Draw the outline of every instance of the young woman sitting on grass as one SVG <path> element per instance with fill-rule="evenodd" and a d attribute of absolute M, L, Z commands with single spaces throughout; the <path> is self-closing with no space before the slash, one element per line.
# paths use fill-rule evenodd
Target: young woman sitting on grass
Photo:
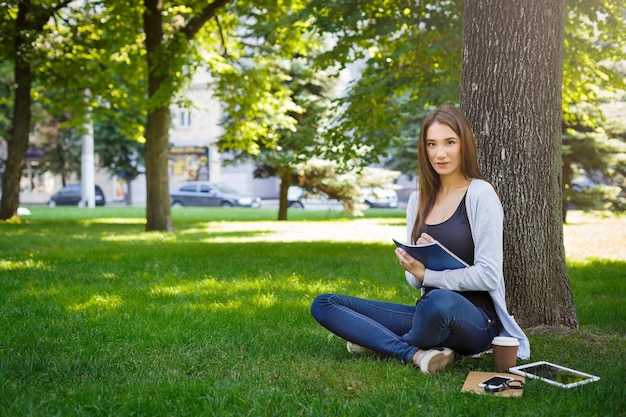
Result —
<path fill-rule="evenodd" d="M 463 113 L 451 106 L 445 106 L 432 112 L 425 118 L 420 131 L 418 145 L 418 160 L 420 176 L 419 195 L 413 194 L 407 206 L 407 240 L 415 244 L 424 244 L 436 239 L 471 266 L 465 268 L 441 271 L 430 270 L 402 249 L 397 247 L 395 253 L 410 285 L 421 290 L 422 296 L 414 306 L 362 299 L 345 295 L 326 294 L 316 297 L 311 308 L 312 315 L 322 326 L 348 341 L 348 350 L 352 353 L 376 353 L 390 356 L 418 366 L 424 373 L 433 374 L 441 371 L 453 360 L 454 354 L 469 355 L 482 352 L 490 348 L 492 339 L 499 335 L 512 336 L 520 341 L 518 356 L 524 359 L 530 356 L 529 341 L 506 308 L 503 272 L 503 209 L 494 188 L 484 179 L 478 166 L 476 144 L 470 125 Z"/>

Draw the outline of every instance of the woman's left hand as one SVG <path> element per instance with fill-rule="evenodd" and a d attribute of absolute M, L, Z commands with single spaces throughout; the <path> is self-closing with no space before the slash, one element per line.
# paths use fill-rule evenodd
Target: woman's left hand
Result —
<path fill-rule="evenodd" d="M 400 264 L 406 271 L 410 273 L 414 276 L 421 282 L 423 282 L 426 267 L 420 262 L 407 253 L 404 249 L 400 248 L 396 248 L 395 253 L 400 262 Z"/>

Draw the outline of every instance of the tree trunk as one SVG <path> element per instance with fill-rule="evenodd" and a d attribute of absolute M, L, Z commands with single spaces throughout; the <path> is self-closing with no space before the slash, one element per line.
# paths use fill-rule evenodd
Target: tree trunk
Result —
<path fill-rule="evenodd" d="M 145 150 L 144 150 L 147 199 L 146 204 L 146 231 L 174 231 L 173 224 L 171 217 L 171 212 L 169 190 L 168 159 L 168 133 L 170 116 L 168 107 L 160 107 L 149 112 L 147 117 Z"/>
<path fill-rule="evenodd" d="M 144 151 L 147 200 L 146 205 L 146 231 L 173 231 L 169 192 L 168 158 L 169 126 L 170 115 L 169 110 L 169 103 L 161 103 L 149 106 L 145 132 L 146 140 Z M 158 55 L 163 49 L 163 22 L 161 11 L 162 3 L 158 0 L 145 0 L 144 29 L 146 36 L 146 46 L 148 69 L 148 99 L 153 100 L 165 81 L 168 72 L 162 68 L 166 64 L 159 59 Z"/>
<path fill-rule="evenodd" d="M 126 191 L 124 197 L 124 202 L 126 206 L 132 206 L 132 182 L 134 179 L 134 177 L 128 176 L 125 178 L 126 186 Z"/>
<path fill-rule="evenodd" d="M 288 197 L 288 190 L 290 186 L 293 179 L 293 173 L 291 169 L 286 169 L 281 175 L 281 180 L 279 194 L 279 205 L 278 220 L 287 220 L 288 206 L 289 206 Z"/>
<path fill-rule="evenodd" d="M 16 65 L 15 72 L 15 79 L 17 87 L 15 93 L 15 97 L 13 117 L 13 125 L 10 139 L 7 144 L 7 157 L 4 174 L 2 178 L 2 199 L 0 209 L 0 219 L 5 220 L 16 216 L 19 200 L 20 184 L 21 176 L 25 163 L 29 140 L 29 129 L 31 118 L 31 112 L 30 108 L 31 102 L 30 94 L 31 86 L 31 81 L 30 66 L 26 64 L 24 65 Z"/>
<path fill-rule="evenodd" d="M 29 142 L 29 137 L 31 118 L 31 103 L 32 67 L 33 51 L 36 37 L 40 35 L 44 25 L 56 11 L 66 6 L 71 0 L 60 1 L 53 6 L 34 5 L 28 0 L 18 1 L 18 10 L 14 27 L 14 37 L 13 52 L 15 93 L 12 120 L 11 136 L 7 142 L 7 158 L 2 179 L 2 197 L 0 203 L 0 220 L 6 220 L 16 216 L 19 203 L 20 180 L 25 163 Z"/>
<path fill-rule="evenodd" d="M 518 322 L 525 327 L 544 325 L 574 328 L 578 326 L 565 260 L 563 241 L 561 185 L 561 102 L 562 63 L 565 8 L 564 0 L 466 0 L 465 12 L 461 106 L 472 124 L 478 143 L 480 162 L 486 176 L 496 186 L 505 210 L 504 237 L 504 270 L 507 288 L 507 306 Z"/>

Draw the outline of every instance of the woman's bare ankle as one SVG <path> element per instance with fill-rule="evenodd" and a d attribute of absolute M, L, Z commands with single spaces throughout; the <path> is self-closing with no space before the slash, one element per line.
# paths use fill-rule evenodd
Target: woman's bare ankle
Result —
<path fill-rule="evenodd" d="M 425 352 L 425 350 L 419 349 L 418 350 L 414 355 L 412 359 L 413 362 L 415 366 L 419 366 L 419 359 L 421 355 Z"/>

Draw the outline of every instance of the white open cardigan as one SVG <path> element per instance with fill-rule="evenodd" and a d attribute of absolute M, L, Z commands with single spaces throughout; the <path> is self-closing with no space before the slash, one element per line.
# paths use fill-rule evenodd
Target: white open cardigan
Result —
<path fill-rule="evenodd" d="M 474 265 L 462 269 L 440 271 L 426 270 L 423 284 L 411 274 L 406 272 L 406 278 L 410 285 L 423 291 L 422 286 L 432 287 L 457 291 L 487 291 L 493 300 L 497 315 L 503 327 L 501 336 L 515 337 L 519 340 L 518 357 L 527 360 L 530 356 L 530 347 L 528 339 L 521 328 L 507 310 L 505 298 L 505 286 L 503 272 L 503 211 L 501 203 L 494 189 L 488 182 L 475 178 L 469 185 L 466 196 L 466 208 L 474 244 Z M 417 214 L 418 196 L 415 191 L 410 197 L 406 212 L 407 226 L 407 242 L 411 242 L 411 233 Z"/>

